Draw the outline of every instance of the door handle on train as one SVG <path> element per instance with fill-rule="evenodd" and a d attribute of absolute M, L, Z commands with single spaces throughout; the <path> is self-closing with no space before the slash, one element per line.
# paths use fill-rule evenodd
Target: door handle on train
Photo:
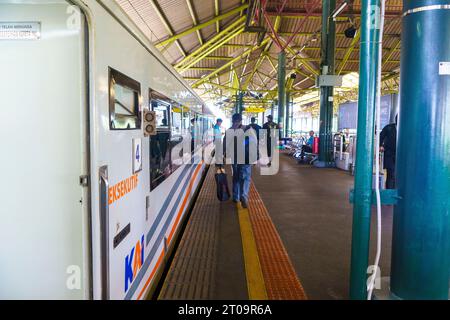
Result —
<path fill-rule="evenodd" d="M 108 168 L 107 164 L 99 168 L 99 206 L 100 219 L 101 253 L 101 286 L 102 292 L 101 296 L 102 300 L 109 299 L 109 202 L 108 197 L 109 191 Z"/>

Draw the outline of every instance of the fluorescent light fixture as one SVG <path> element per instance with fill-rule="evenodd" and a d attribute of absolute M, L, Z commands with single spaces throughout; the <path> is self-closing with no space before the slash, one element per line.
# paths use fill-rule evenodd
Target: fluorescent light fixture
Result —
<path fill-rule="evenodd" d="M 343 2 L 337 9 L 336 8 L 332 14 L 333 21 L 336 21 L 337 16 L 345 9 L 348 4 L 348 2 L 347 1 Z"/>

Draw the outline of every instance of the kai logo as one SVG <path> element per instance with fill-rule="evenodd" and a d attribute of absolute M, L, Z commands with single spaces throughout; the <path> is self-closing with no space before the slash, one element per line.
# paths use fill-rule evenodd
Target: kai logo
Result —
<path fill-rule="evenodd" d="M 125 292 L 127 292 L 130 284 L 132 283 L 143 264 L 144 260 L 144 234 L 141 238 L 132 249 L 129 255 L 125 256 Z"/>

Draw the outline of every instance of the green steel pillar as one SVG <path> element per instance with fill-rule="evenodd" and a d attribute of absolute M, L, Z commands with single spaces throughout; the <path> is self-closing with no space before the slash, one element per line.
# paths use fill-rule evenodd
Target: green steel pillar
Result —
<path fill-rule="evenodd" d="M 286 55 L 284 51 L 281 51 L 278 55 L 278 122 L 284 127 L 281 131 L 282 136 L 285 136 L 285 130 L 284 123 L 285 115 L 286 93 L 285 83 L 286 73 Z"/>
<path fill-rule="evenodd" d="M 243 111 L 243 97 L 244 93 L 242 91 L 238 91 L 236 98 L 235 111 L 237 113 L 242 113 Z"/>
<path fill-rule="evenodd" d="M 291 111 L 290 92 L 287 92 L 286 95 L 286 101 L 285 116 L 285 120 L 284 129 L 285 135 L 287 138 L 290 134 L 290 130 L 291 130 L 290 126 L 291 116 Z"/>
<path fill-rule="evenodd" d="M 290 123 L 289 127 L 291 131 L 291 134 L 293 130 L 293 124 L 294 120 L 293 122 L 294 114 L 294 105 L 293 98 L 291 98 L 290 103 L 291 103 L 290 108 Z M 291 135 L 292 137 L 292 133 Z"/>
<path fill-rule="evenodd" d="M 319 160 L 316 164 L 317 167 L 332 166 L 332 132 L 333 110 L 333 87 L 320 87 L 320 124 L 319 135 L 320 139 L 319 148 Z M 322 3 L 322 7 L 321 58 L 321 75 L 333 75 L 335 72 L 335 53 L 336 31 L 336 25 L 331 16 L 336 7 L 336 0 L 324 0 Z"/>
<path fill-rule="evenodd" d="M 275 104 L 277 104 L 277 103 L 275 100 L 273 103 L 272 101 L 271 109 L 271 113 L 270 113 L 272 116 L 275 122 L 274 111 Z"/>
<path fill-rule="evenodd" d="M 441 65 L 450 62 L 450 18 L 449 1 L 437 0 L 410 0 L 403 2 L 403 16 L 400 84 L 400 107 L 398 135 L 397 166 L 397 184 L 399 199 L 394 211 L 391 270 L 391 294 L 402 299 L 449 299 L 450 243 L 450 74 Z"/>
<path fill-rule="evenodd" d="M 374 123 L 376 100 L 378 59 L 380 47 L 379 43 L 380 33 L 380 0 L 363 0 L 361 11 L 360 77 L 359 84 L 356 160 L 354 188 L 351 264 L 350 285 L 350 299 L 367 299 L 367 286 L 366 288 L 370 234 L 371 202 L 374 154 Z"/>

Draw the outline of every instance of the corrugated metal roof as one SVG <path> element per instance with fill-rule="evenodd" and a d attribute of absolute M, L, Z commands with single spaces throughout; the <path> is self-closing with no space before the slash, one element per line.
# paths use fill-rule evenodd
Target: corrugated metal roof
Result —
<path fill-rule="evenodd" d="M 174 65 L 184 59 L 183 53 L 188 57 L 200 48 L 211 48 L 211 44 L 224 39 L 226 35 L 214 38 L 217 34 L 217 25 L 220 33 L 247 12 L 236 13 L 215 23 L 211 23 L 197 32 L 188 32 L 195 24 L 207 23 L 216 16 L 215 0 L 115 0 L 152 42 L 156 44 L 186 31 L 186 33 L 177 40 L 163 46 L 158 46 L 167 60 Z M 249 57 L 237 58 L 247 50 L 251 50 L 257 43 L 257 33 L 244 32 L 226 42 L 201 59 L 182 74 L 191 84 L 195 84 L 198 80 L 213 73 L 208 82 L 220 83 L 219 90 L 223 94 L 230 94 L 230 71 L 236 70 L 242 84 L 246 82 L 248 77 L 253 74 L 249 87 L 255 90 L 276 87 L 276 71 L 273 70 L 273 66 L 277 67 L 277 56 L 279 49 L 273 40 L 267 53 L 271 56 L 271 64 L 263 55 L 264 46 L 254 51 Z M 269 20 L 273 24 L 277 15 L 281 17 L 277 36 L 286 41 L 296 31 L 289 46 L 298 54 L 296 59 L 288 51 L 287 58 L 287 73 L 298 71 L 294 85 L 295 89 L 305 89 L 314 85 L 314 81 L 308 78 L 311 72 L 303 63 L 307 63 L 318 70 L 320 64 L 321 24 L 321 7 L 312 10 L 311 17 L 305 18 L 306 13 L 312 9 L 311 5 L 318 2 L 314 0 L 286 0 L 282 13 L 277 13 L 283 0 L 269 0 L 266 8 L 270 16 Z M 383 66 L 383 71 L 387 72 L 398 69 L 399 51 L 399 45 L 401 30 L 401 20 L 402 0 L 391 0 L 387 2 L 384 53 L 385 57 L 389 56 L 389 60 Z M 353 24 L 344 17 L 351 17 L 355 27 L 359 27 L 361 0 L 355 0 L 352 6 L 348 6 L 341 14 L 336 26 L 336 67 L 339 68 L 353 40 L 344 36 L 343 32 Z M 218 0 L 217 14 L 221 15 L 247 3 L 249 0 Z M 343 73 L 359 70 L 359 43 L 357 43 L 344 66 Z M 265 38 L 269 37 L 270 29 L 264 21 L 267 32 Z M 192 8 L 195 22 L 189 9 L 189 2 Z M 257 72 L 253 72 L 258 61 L 260 61 Z M 225 63 L 227 67 L 217 72 Z M 198 32 L 201 37 L 202 46 L 199 39 Z M 338 0 L 338 5 L 342 2 Z M 297 53 L 301 49 L 301 54 Z"/>

